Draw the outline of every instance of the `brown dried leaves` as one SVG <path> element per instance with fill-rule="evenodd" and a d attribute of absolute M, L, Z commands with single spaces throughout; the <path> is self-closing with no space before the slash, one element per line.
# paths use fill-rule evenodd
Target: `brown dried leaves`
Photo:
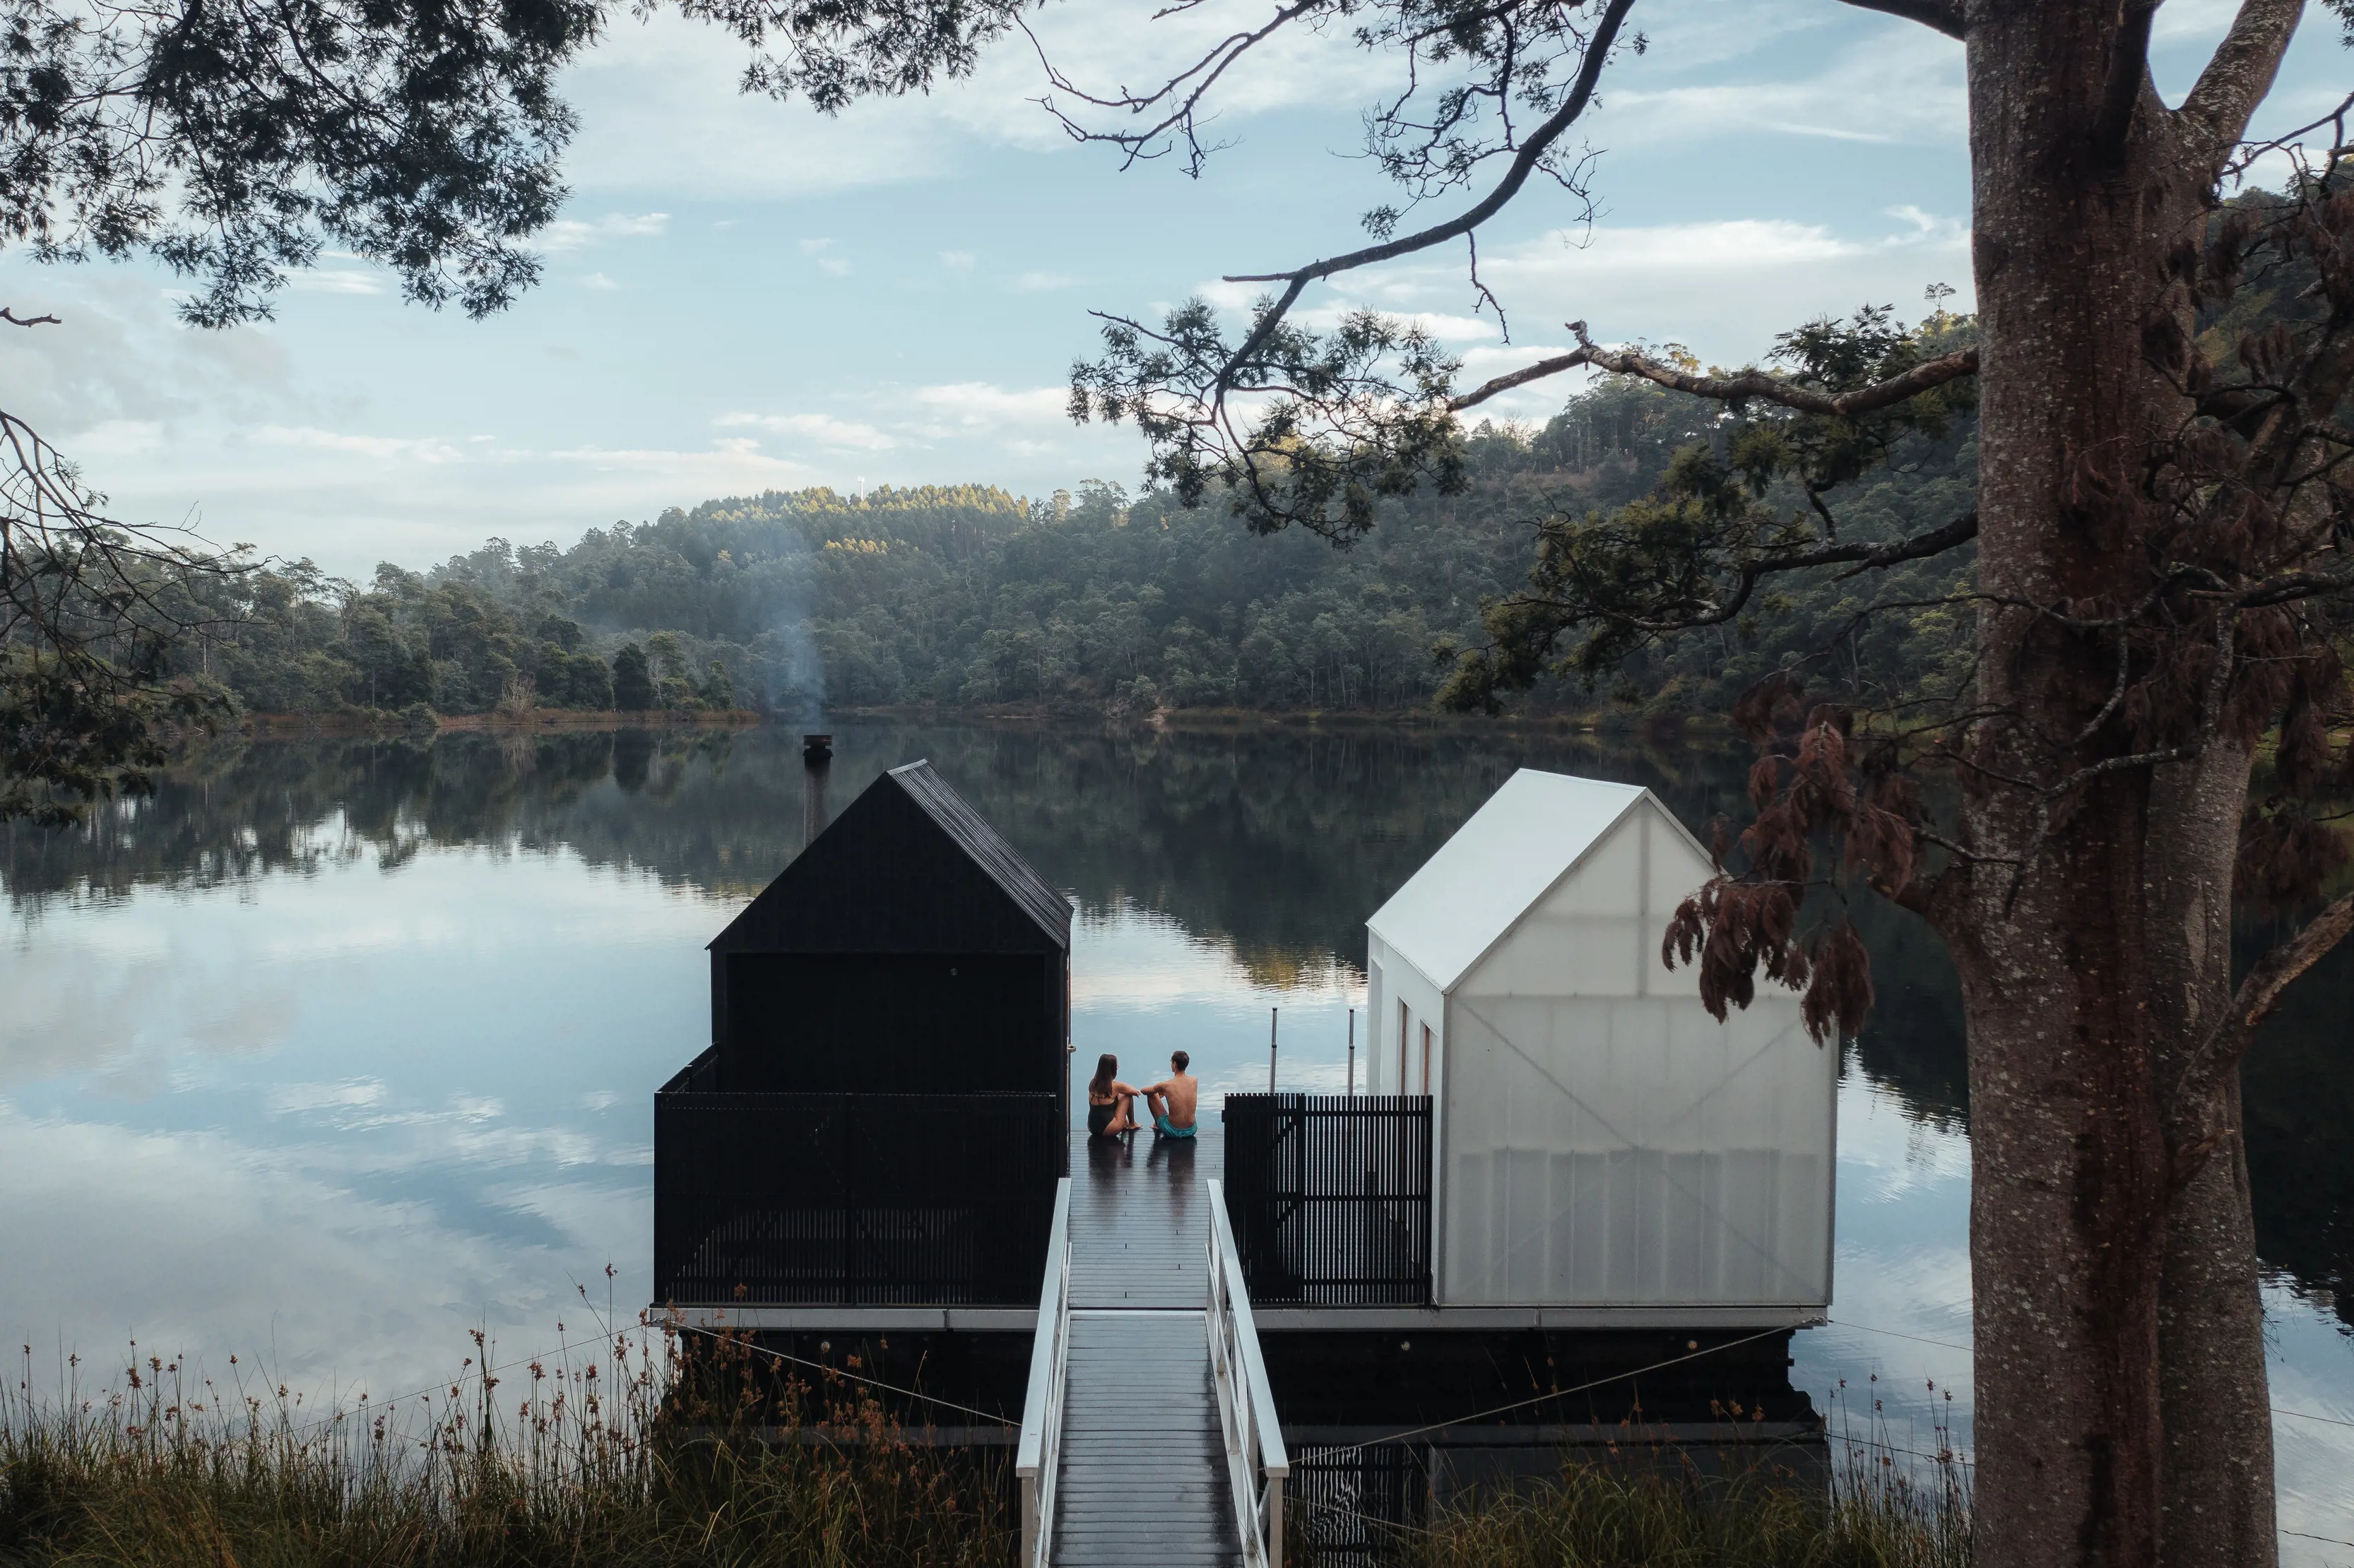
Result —
<path fill-rule="evenodd" d="M 1754 1001 L 1758 976 L 1804 992 L 1801 1015 L 1817 1042 L 1859 1031 L 1873 997 L 1868 952 L 1844 916 L 1801 935 L 1800 914 L 1816 873 L 1818 840 L 1835 845 L 1841 875 L 1862 877 L 1889 897 L 1902 896 L 1918 870 L 1918 792 L 1911 779 L 1856 739 L 1851 712 L 1834 705 L 1802 705 L 1803 685 L 1794 673 L 1781 671 L 1742 694 L 1734 720 L 1762 749 L 1747 782 L 1755 816 L 1738 840 L 1749 863 L 1738 875 L 1723 871 L 1725 839 L 1720 823 L 1714 849 L 1720 874 L 1676 910 L 1662 942 L 1663 962 L 1698 966 L 1702 1001 L 1719 1020 Z"/>

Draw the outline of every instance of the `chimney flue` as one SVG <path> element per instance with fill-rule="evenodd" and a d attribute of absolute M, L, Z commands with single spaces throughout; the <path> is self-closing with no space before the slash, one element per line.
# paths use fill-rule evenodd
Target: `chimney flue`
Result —
<path fill-rule="evenodd" d="M 829 821 L 828 788 L 832 753 L 832 736 L 828 734 L 804 734 L 802 737 L 805 774 L 804 849 L 825 830 Z"/>

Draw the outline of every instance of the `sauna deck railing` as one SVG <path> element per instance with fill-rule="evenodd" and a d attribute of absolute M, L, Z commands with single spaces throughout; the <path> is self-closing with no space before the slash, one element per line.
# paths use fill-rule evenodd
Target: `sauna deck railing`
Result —
<path fill-rule="evenodd" d="M 1021 1568 L 1046 1568 L 1051 1555 L 1055 1480 L 1058 1473 L 1069 1348 L 1070 1301 L 1069 1178 L 1060 1179 L 1050 1232 L 1023 1421 L 1018 1440 L 1015 1470 L 1021 1491 Z"/>
<path fill-rule="evenodd" d="M 1289 1462 L 1263 1360 L 1244 1275 L 1220 1181 L 1207 1180 L 1212 1226 L 1207 1244 L 1208 1300 L 1206 1318 L 1210 1356 L 1245 1568 L 1281 1568 L 1284 1531 L 1283 1495 Z"/>
<path fill-rule="evenodd" d="M 716 1092 L 707 1053 L 655 1095 L 655 1298 L 678 1305 L 812 1304 L 875 1305 L 1027 1305 L 1041 1276 L 1057 1183 L 1067 1169 L 1067 1133 L 1057 1097 L 1050 1094 L 870 1095 Z"/>

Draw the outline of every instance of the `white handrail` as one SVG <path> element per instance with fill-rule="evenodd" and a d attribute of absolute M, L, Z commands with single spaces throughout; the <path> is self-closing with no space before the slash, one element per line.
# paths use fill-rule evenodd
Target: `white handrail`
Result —
<path fill-rule="evenodd" d="M 1066 1177 L 1059 1180 L 1050 1233 L 1023 1421 L 1018 1443 L 1015 1469 L 1020 1487 L 1022 1510 L 1022 1568 L 1045 1568 L 1051 1548 L 1055 1486 L 1057 1472 L 1068 1353 L 1069 1309 L 1069 1213 L 1072 1181 Z"/>
<path fill-rule="evenodd" d="M 1284 1528 L 1282 1495 L 1289 1467 L 1238 1255 L 1225 1205 L 1222 1181 L 1206 1178 L 1211 1221 L 1207 1247 L 1209 1296 L 1206 1318 L 1212 1363 L 1246 1568 L 1281 1568 Z"/>

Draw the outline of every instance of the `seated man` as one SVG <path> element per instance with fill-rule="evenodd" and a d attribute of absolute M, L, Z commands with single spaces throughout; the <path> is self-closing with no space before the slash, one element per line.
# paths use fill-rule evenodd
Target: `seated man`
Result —
<path fill-rule="evenodd" d="M 1157 1133 L 1170 1137 L 1192 1139 L 1196 1135 L 1196 1112 L 1198 1101 L 1198 1080 L 1188 1075 L 1189 1055 L 1181 1049 L 1171 1055 L 1172 1075 L 1159 1083 L 1146 1086 L 1141 1091 L 1153 1114 L 1153 1125 Z"/>

